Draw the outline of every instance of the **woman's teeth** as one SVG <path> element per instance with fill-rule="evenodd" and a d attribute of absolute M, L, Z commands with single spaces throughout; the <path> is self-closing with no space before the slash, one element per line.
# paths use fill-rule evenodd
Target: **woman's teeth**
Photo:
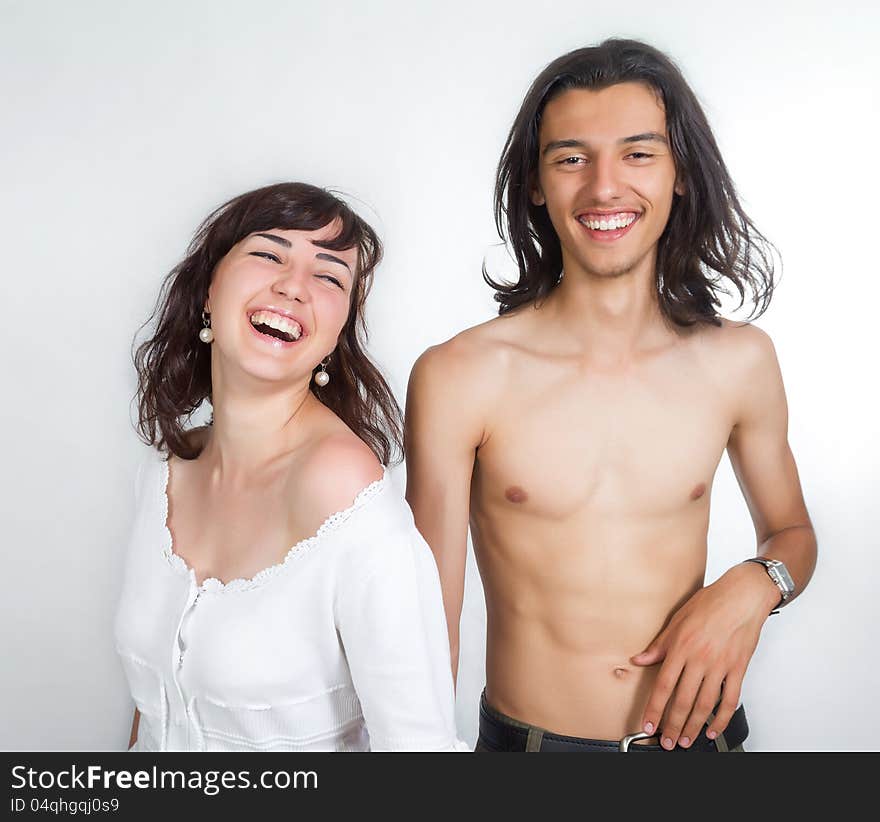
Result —
<path fill-rule="evenodd" d="M 580 223 L 593 230 L 607 231 L 610 230 L 618 230 L 627 227 L 635 220 L 637 215 L 633 213 L 624 213 L 607 218 L 599 219 L 591 218 L 584 216 L 578 218 Z"/>
<path fill-rule="evenodd" d="M 282 338 L 288 341 L 294 341 L 300 338 L 302 334 L 302 328 L 295 320 L 267 311 L 258 311 L 250 316 L 250 321 L 253 326 L 259 330 L 261 326 L 281 332 Z"/>

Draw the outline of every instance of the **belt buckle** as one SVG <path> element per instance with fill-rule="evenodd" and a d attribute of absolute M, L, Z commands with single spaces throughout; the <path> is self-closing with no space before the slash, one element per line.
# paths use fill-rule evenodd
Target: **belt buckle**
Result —
<path fill-rule="evenodd" d="M 622 738 L 619 743 L 619 752 L 624 753 L 629 752 L 631 743 L 637 740 L 649 738 L 655 735 L 644 732 L 640 732 L 628 735 L 627 735 Z"/>

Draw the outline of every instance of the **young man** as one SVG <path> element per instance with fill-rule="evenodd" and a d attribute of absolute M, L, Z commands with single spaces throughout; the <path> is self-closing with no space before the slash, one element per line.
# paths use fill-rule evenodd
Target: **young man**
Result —
<path fill-rule="evenodd" d="M 513 285 L 493 282 L 501 315 L 423 353 L 412 370 L 406 411 L 407 499 L 439 565 L 455 675 L 469 521 L 485 594 L 487 610 L 487 685 L 481 701 L 479 750 L 739 750 L 748 730 L 739 696 L 744 675 L 767 615 L 802 592 L 815 568 L 816 544 L 787 437 L 787 407 L 779 368 L 769 336 L 752 325 L 720 319 L 718 294 L 725 284 L 755 297 L 756 311 L 767 307 L 773 284 L 771 248 L 744 213 L 702 110 L 675 65 L 659 51 L 635 41 L 612 40 L 559 57 L 536 79 L 510 132 L 497 173 L 496 222 L 515 252 L 520 278 Z M 714 473 L 726 447 L 752 516 L 760 562 L 744 561 L 704 588 L 710 494 Z"/>

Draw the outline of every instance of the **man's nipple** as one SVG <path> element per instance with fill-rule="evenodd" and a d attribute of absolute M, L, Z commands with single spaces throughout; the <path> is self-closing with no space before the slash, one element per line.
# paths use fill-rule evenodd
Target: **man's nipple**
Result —
<path fill-rule="evenodd" d="M 505 491 L 505 498 L 509 501 L 515 503 L 523 503 L 529 498 L 525 490 L 518 486 L 510 486 Z"/>
<path fill-rule="evenodd" d="M 690 499 L 693 501 L 700 499 L 706 492 L 706 483 L 700 483 L 696 486 L 695 486 L 690 495 Z"/>

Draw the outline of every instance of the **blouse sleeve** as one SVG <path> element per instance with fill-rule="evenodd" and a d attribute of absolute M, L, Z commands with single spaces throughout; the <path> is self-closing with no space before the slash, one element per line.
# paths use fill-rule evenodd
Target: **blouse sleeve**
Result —
<path fill-rule="evenodd" d="M 454 696 L 447 631 L 437 567 L 429 547 L 414 525 L 409 507 L 401 500 L 406 509 L 403 519 L 376 533 L 359 533 L 359 544 L 346 554 L 335 603 L 337 627 L 366 723 L 372 751 L 415 751 L 470 750 L 466 743 L 457 739 L 454 717 Z"/>
<path fill-rule="evenodd" d="M 136 503 L 139 502 L 142 496 L 144 470 L 148 460 L 146 456 L 141 456 L 137 462 L 134 480 L 134 499 Z M 152 457 L 152 453 L 148 456 Z"/>

